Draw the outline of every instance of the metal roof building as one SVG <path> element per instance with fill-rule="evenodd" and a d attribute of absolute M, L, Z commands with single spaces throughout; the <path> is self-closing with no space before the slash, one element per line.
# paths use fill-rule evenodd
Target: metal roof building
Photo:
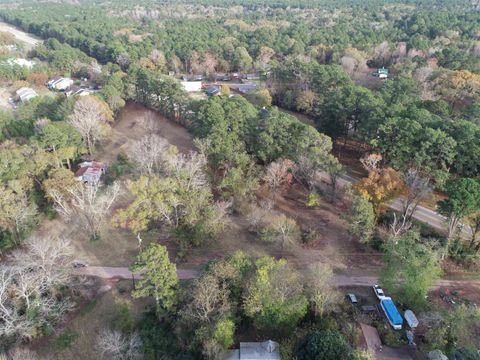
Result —
<path fill-rule="evenodd" d="M 16 91 L 16 95 L 17 95 L 21 102 L 26 102 L 38 96 L 38 95 L 34 90 L 30 88 L 22 87 Z"/>
<path fill-rule="evenodd" d="M 232 350 L 230 354 L 226 360 L 280 360 L 279 343 L 270 340 L 263 342 L 241 342 L 239 349 Z"/>

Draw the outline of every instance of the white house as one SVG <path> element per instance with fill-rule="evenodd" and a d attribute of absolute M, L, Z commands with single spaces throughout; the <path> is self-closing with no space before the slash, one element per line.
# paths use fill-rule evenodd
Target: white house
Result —
<path fill-rule="evenodd" d="M 52 78 L 47 84 L 50 89 L 62 91 L 65 90 L 71 86 L 75 82 L 71 79 L 57 76 L 57 77 Z"/>
<path fill-rule="evenodd" d="M 26 102 L 38 96 L 38 95 L 34 90 L 30 88 L 22 87 L 16 91 L 16 94 L 21 102 Z"/>
<path fill-rule="evenodd" d="M 202 89 L 202 81 L 181 81 L 181 84 L 185 90 L 185 91 L 190 92 L 200 92 Z"/>

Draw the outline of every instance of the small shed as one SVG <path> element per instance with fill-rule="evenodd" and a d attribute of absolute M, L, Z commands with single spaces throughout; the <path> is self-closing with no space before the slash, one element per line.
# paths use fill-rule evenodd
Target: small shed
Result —
<path fill-rule="evenodd" d="M 181 81 L 181 84 L 186 92 L 200 92 L 202 89 L 202 81 Z"/>
<path fill-rule="evenodd" d="M 257 89 L 257 85 L 254 83 L 247 83 L 243 84 L 240 84 L 238 87 L 238 91 L 243 94 L 247 94 L 256 90 Z"/>
<path fill-rule="evenodd" d="M 16 91 L 16 94 L 21 102 L 25 103 L 34 98 L 38 96 L 38 95 L 34 90 L 30 88 L 22 87 Z"/>
<path fill-rule="evenodd" d="M 448 358 L 442 351 L 438 350 L 433 350 L 435 351 L 430 351 L 427 356 L 428 360 L 448 360 Z"/>
<path fill-rule="evenodd" d="M 412 310 L 406 310 L 404 313 L 404 317 L 406 321 L 410 328 L 416 328 L 419 324 L 419 322 Z"/>
<path fill-rule="evenodd" d="M 206 89 L 206 94 L 209 96 L 215 96 L 220 94 L 220 88 L 217 86 L 211 85 L 213 86 L 208 86 Z"/>
<path fill-rule="evenodd" d="M 268 340 L 264 342 L 241 342 L 239 349 L 232 350 L 226 359 L 227 360 L 280 360 L 280 356 L 279 345 L 276 341 Z"/>
<path fill-rule="evenodd" d="M 102 163 L 94 161 L 86 161 L 78 165 L 80 166 L 75 173 L 75 179 L 84 183 L 87 183 L 92 185 L 97 184 L 100 180 L 101 176 L 106 173 L 106 167 Z"/>

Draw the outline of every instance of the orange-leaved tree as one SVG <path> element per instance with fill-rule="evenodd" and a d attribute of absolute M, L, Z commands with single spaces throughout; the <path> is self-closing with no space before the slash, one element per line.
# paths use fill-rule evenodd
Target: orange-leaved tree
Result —
<path fill-rule="evenodd" d="M 383 169 L 377 169 L 370 171 L 368 177 L 361 179 L 354 187 L 355 191 L 372 203 L 375 216 L 375 220 L 378 220 L 379 216 L 385 211 L 388 205 L 392 200 L 405 193 L 406 187 L 399 173 L 392 168 L 388 167 Z"/>

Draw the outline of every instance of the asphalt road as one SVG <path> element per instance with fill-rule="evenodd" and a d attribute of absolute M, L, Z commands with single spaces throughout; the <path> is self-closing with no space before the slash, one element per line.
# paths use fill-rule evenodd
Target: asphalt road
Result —
<path fill-rule="evenodd" d="M 437 230 L 446 231 L 447 227 L 447 220 L 444 216 L 439 214 L 432 210 L 423 206 L 419 205 L 412 217 L 418 221 L 428 224 Z M 342 188 L 349 184 L 353 184 L 357 182 L 357 179 L 347 175 L 341 175 L 337 181 L 338 188 Z M 392 210 L 401 211 L 402 207 L 402 202 L 400 197 L 389 204 L 389 206 Z M 471 229 L 467 226 L 463 226 L 461 233 L 462 238 L 469 240 L 471 239 Z M 330 183 L 330 178 L 328 174 L 323 172 L 318 172 L 317 176 L 319 180 L 326 183 Z"/>

